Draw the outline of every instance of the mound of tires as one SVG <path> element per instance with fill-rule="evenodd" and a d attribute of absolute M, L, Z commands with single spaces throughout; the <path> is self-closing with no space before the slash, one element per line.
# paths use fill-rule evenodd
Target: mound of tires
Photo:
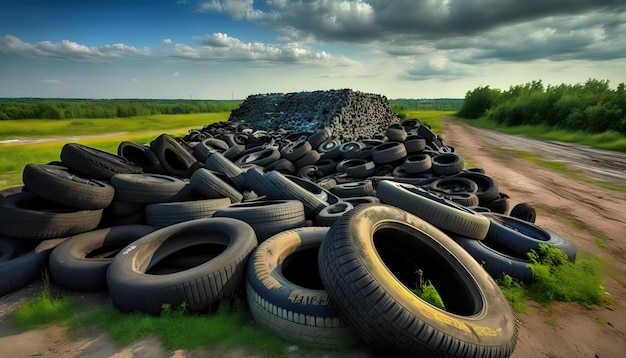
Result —
<path fill-rule="evenodd" d="M 517 338 L 516 318 L 493 279 L 505 274 L 522 281 L 532 280 L 527 253 L 544 243 L 564 251 L 570 260 L 575 260 L 577 249 L 571 242 L 557 234 L 534 224 L 536 213 L 533 206 L 522 202 L 509 213 L 508 196 L 500 191 L 494 180 L 478 168 L 466 170 L 463 158 L 418 120 L 412 119 L 390 127 L 379 135 L 343 143 L 326 128 L 314 132 L 258 131 L 242 123 L 222 122 L 209 125 L 178 139 L 164 134 L 144 145 L 127 141 L 120 143 L 116 155 L 72 142 L 62 148 L 59 162 L 27 165 L 23 173 L 23 186 L 0 190 L 0 297 L 39 279 L 45 266 L 54 284 L 75 291 L 108 291 L 115 306 L 124 312 L 142 312 L 158 315 L 166 304 L 174 308 L 183 306 L 190 312 L 212 312 L 222 300 L 245 296 L 255 322 L 294 343 L 331 349 L 361 341 L 383 354 L 460 357 L 480 356 L 507 357 L 513 352 Z M 444 308 L 437 308 L 412 293 L 422 281 L 432 283 L 442 298 Z"/>

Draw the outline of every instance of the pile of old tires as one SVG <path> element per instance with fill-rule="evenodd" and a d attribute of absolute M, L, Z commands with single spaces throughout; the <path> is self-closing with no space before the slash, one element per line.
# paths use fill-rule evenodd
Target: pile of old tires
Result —
<path fill-rule="evenodd" d="M 493 278 L 506 274 L 523 281 L 532 280 L 526 253 L 545 242 L 564 251 L 574 261 L 577 247 L 559 235 L 534 224 L 534 208 L 526 203 L 515 207 L 508 216 L 508 195 L 501 193 L 493 179 L 478 169 L 464 170 L 464 159 L 417 119 L 391 126 L 377 137 L 341 143 L 325 128 L 314 132 L 256 131 L 242 123 L 222 122 L 191 131 L 181 139 L 162 134 L 147 145 L 122 141 L 116 154 L 71 142 L 62 147 L 59 162 L 27 165 L 23 173 L 23 186 L 0 190 L 0 297 L 37 280 L 46 267 L 54 284 L 75 291 L 108 290 L 114 305 L 125 312 L 161 313 L 164 304 L 186 307 L 189 312 L 213 311 L 221 301 L 245 293 L 254 321 L 293 342 L 332 349 L 360 339 L 376 351 L 398 355 L 506 357 L 513 352 L 517 338 L 516 319 Z M 422 282 L 432 282 L 442 299 L 445 310 L 427 303 L 410 291 Z"/>

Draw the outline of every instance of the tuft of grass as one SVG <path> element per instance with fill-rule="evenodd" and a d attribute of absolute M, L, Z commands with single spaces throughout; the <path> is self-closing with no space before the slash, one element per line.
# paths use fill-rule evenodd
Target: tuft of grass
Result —
<path fill-rule="evenodd" d="M 51 323 L 55 323 L 61 326 L 67 325 L 75 316 L 76 309 L 75 300 L 65 297 L 54 297 L 51 292 L 48 276 L 44 274 L 44 286 L 40 294 L 19 307 L 12 315 L 12 321 L 15 326 L 23 330 L 32 330 L 46 325 Z"/>
<path fill-rule="evenodd" d="M 533 275 L 534 281 L 524 284 L 506 275 L 496 280 L 505 296 L 516 312 L 528 313 L 527 301 L 531 300 L 544 304 L 548 304 L 553 301 L 576 302 L 586 307 L 597 305 L 607 302 L 609 295 L 604 289 L 603 285 L 604 277 L 605 260 L 601 256 L 579 257 L 575 263 L 570 262 L 562 251 L 547 244 L 540 244 L 539 250 L 531 250 L 528 255 L 530 260 L 529 267 Z"/>
<path fill-rule="evenodd" d="M 597 317 L 596 317 L 595 321 L 599 324 L 604 327 L 606 327 L 608 326 L 608 322 L 605 317 L 599 316 Z"/>
<path fill-rule="evenodd" d="M 604 249 L 608 249 L 608 246 L 605 240 L 602 236 L 598 235 L 596 235 L 595 240 L 598 246 Z"/>
<path fill-rule="evenodd" d="M 418 281 L 415 288 L 410 288 L 411 292 L 430 304 L 443 310 L 445 310 L 445 306 L 441 297 L 436 289 L 432 283 L 428 280 L 424 279 L 422 270 L 418 270 L 416 273 L 418 276 Z"/>

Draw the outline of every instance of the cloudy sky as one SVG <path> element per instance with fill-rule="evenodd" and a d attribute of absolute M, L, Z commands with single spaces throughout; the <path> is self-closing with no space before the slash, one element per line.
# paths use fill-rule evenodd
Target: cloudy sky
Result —
<path fill-rule="evenodd" d="M 612 88 L 626 81 L 626 2 L 621 0 L 222 0 L 0 0 L 0 97 L 155 98 L 242 99 L 251 94 L 348 88 L 385 95 L 390 98 L 463 98 L 466 92 L 479 86 L 506 89 L 510 86 L 541 79 L 545 84 L 582 83 L 590 78 L 609 80 Z"/>

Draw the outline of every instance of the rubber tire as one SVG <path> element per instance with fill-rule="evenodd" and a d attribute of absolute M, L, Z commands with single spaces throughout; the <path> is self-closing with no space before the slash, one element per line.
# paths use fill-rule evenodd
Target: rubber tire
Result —
<path fill-rule="evenodd" d="M 101 229 L 73 236 L 61 243 L 52 250 L 49 259 L 49 272 L 53 282 L 64 288 L 76 291 L 89 292 L 107 290 L 106 277 L 107 269 L 116 254 L 124 247 L 142 237 L 158 229 L 157 227 L 144 225 L 120 225 L 112 227 Z"/>
<path fill-rule="evenodd" d="M 372 157 L 374 162 L 378 165 L 386 164 L 387 163 L 391 163 L 402 160 L 407 156 L 406 148 L 403 143 L 399 142 L 389 142 L 377 146 L 372 149 Z"/>
<path fill-rule="evenodd" d="M 243 221 L 229 218 L 207 218 L 185 222 L 160 229 L 133 242 L 116 255 L 107 272 L 107 283 L 113 304 L 124 312 L 138 311 L 158 316 L 162 311 L 163 304 L 170 304 L 172 309 L 177 309 L 184 303 L 188 312 L 203 312 L 216 307 L 222 299 L 230 298 L 244 287 L 247 259 L 257 244 L 256 237 L 252 228 Z M 169 273 L 157 274 L 149 273 L 159 264 L 176 257 L 177 252 L 194 248 L 199 245 L 210 245 L 212 249 L 200 262 L 192 262 L 191 267 Z"/>
<path fill-rule="evenodd" d="M 227 217 L 241 220 L 249 224 L 254 229 L 259 244 L 274 235 L 282 231 L 299 227 L 305 226 L 306 220 L 304 208 L 303 204 L 299 201 L 295 200 L 259 200 L 234 204 L 226 208 L 217 211 L 212 217 Z"/>
<path fill-rule="evenodd" d="M 221 198 L 207 199 L 165 203 L 155 203 L 146 205 L 144 215 L 145 224 L 158 227 L 164 227 L 179 223 L 196 219 L 211 217 L 219 210 L 229 207 L 231 204 L 231 199 L 225 198 Z"/>
<path fill-rule="evenodd" d="M 63 238 L 40 241 L 33 249 L 27 251 L 22 254 L 17 256 L 10 260 L 4 262 L 0 262 L 0 277 L 3 277 L 0 281 L 0 297 L 4 296 L 21 288 L 26 286 L 42 277 L 43 273 L 43 269 L 47 264 L 48 258 L 51 252 L 55 247 L 66 239 Z"/>
<path fill-rule="evenodd" d="M 183 201 L 191 198 L 192 191 L 189 182 L 174 176 L 148 173 L 142 174 L 117 174 L 111 178 L 111 183 L 115 188 L 115 199 L 133 203 L 144 203 L 146 204 L 153 203 Z"/>
<path fill-rule="evenodd" d="M 346 183 L 337 185 L 329 190 L 334 194 L 341 198 L 358 197 L 375 195 L 376 192 L 374 188 L 373 182 L 369 179 L 364 180 Z"/>
<path fill-rule="evenodd" d="M 475 193 L 478 197 L 480 201 L 481 205 L 490 202 L 499 198 L 499 189 L 497 184 L 494 179 L 489 176 L 479 172 L 469 171 L 465 171 L 454 175 L 457 177 L 469 179 L 475 182 L 478 186 L 479 190 Z"/>
<path fill-rule="evenodd" d="M 280 153 L 282 157 L 289 160 L 293 162 L 301 158 L 311 151 L 312 149 L 311 143 L 305 140 L 301 140 L 290 143 L 281 148 Z"/>
<path fill-rule="evenodd" d="M 315 222 L 316 225 L 330 227 L 339 217 L 355 208 L 352 203 L 345 201 L 341 201 L 324 208 L 316 215 Z"/>
<path fill-rule="evenodd" d="M 536 219 L 536 210 L 534 206 L 528 203 L 519 203 L 512 208 L 509 216 L 517 218 L 526 221 L 530 223 L 535 223 Z"/>
<path fill-rule="evenodd" d="M 461 235 L 450 234 L 450 236 L 466 250 L 494 279 L 501 279 L 505 273 L 513 278 L 523 282 L 531 282 L 533 279 L 533 275 L 529 267 L 530 262 L 528 258 L 514 257 L 500 251 L 489 238 L 482 240 L 477 240 L 460 236 Z"/>
<path fill-rule="evenodd" d="M 481 240 L 486 237 L 490 226 L 490 221 L 484 215 L 479 215 L 464 207 L 451 201 L 435 195 L 414 185 L 383 180 L 377 185 L 377 195 L 383 203 L 390 204 L 403 209 L 417 216 L 442 229 L 472 238 Z"/>
<path fill-rule="evenodd" d="M 459 173 L 463 170 L 465 163 L 464 159 L 460 155 L 453 153 L 443 153 L 435 155 L 431 158 L 432 162 L 432 170 L 434 174 L 439 175 L 445 175 L 447 176 Z"/>
<path fill-rule="evenodd" d="M 191 188 L 207 198 L 211 199 L 223 197 L 229 198 L 229 200 L 233 203 L 241 202 L 243 198 L 243 194 L 226 182 L 218 177 L 214 172 L 204 168 L 200 168 L 194 172 L 190 179 Z"/>
<path fill-rule="evenodd" d="M 516 317 L 499 287 L 489 275 L 459 244 L 427 222 L 398 208 L 381 204 L 358 207 L 342 216 L 330 229 L 319 249 L 319 267 L 322 281 L 334 306 L 351 326 L 360 328 L 356 331 L 365 343 L 386 357 L 506 357 L 513 353 L 517 342 L 518 330 Z M 442 310 L 424 301 L 408 289 L 423 277 L 434 285 L 447 309 Z M 422 272 L 424 276 L 418 276 L 415 272 Z"/>
<path fill-rule="evenodd" d="M 23 182 L 28 190 L 46 199 L 65 205 L 81 209 L 93 210 L 106 208 L 112 201 L 116 190 L 108 182 L 97 180 L 92 180 L 72 171 L 66 167 L 54 165 L 40 164 L 27 164 L 24 169 L 22 174 Z"/>
<path fill-rule="evenodd" d="M 117 155 L 142 168 L 143 172 L 156 173 L 166 173 L 156 155 L 151 151 L 149 146 L 135 143 L 131 141 L 122 141 L 118 146 L 117 151 Z"/>
<path fill-rule="evenodd" d="M 540 244 L 547 244 L 564 252 L 571 262 L 575 262 L 576 257 L 578 250 L 575 244 L 563 237 L 550 230 L 538 226 L 534 224 L 514 217 L 495 213 L 483 213 L 483 215 L 491 221 L 488 237 L 496 243 L 505 247 L 515 254 L 526 258 L 529 251 L 539 249 Z"/>
<path fill-rule="evenodd" d="M 247 265 L 247 295 L 250 311 L 257 324 L 278 334 L 289 342 L 322 349 L 344 348 L 357 341 L 354 331 L 336 312 L 323 287 L 319 275 L 317 259 L 319 247 L 329 228 L 324 227 L 306 227 L 281 232 L 264 241 L 252 254 Z"/>
<path fill-rule="evenodd" d="M 232 185 L 240 192 L 248 191 L 250 189 L 247 185 L 244 176 L 244 170 L 220 153 L 214 153 L 208 157 L 205 163 L 205 168 L 211 170 L 224 174 L 231 185 Z"/>
<path fill-rule="evenodd" d="M 69 207 L 40 197 L 28 191 L 23 187 L 4 189 L 0 195 L 0 235 L 27 240 L 45 240 L 65 237 L 93 230 L 97 227 L 102 218 L 103 210 L 83 210 Z"/>
<path fill-rule="evenodd" d="M 189 178 L 198 167 L 199 163 L 193 155 L 192 153 L 174 138 L 166 134 L 162 134 L 150 143 L 150 149 L 158 158 L 165 172 L 170 175 L 181 178 Z"/>
<path fill-rule="evenodd" d="M 91 147 L 75 143 L 67 143 L 62 147 L 60 155 L 61 161 L 67 167 L 85 175 L 90 178 L 108 180 L 114 175 L 122 173 L 129 174 L 142 173 L 143 169 L 122 157 Z"/>
<path fill-rule="evenodd" d="M 306 216 L 308 218 L 314 218 L 316 214 L 329 204 L 329 203 L 299 185 L 286 177 L 286 176 L 276 171 L 272 171 L 264 175 L 266 188 L 264 190 L 266 196 L 270 199 L 300 200 L 304 204 Z"/>
<path fill-rule="evenodd" d="M 478 190 L 478 185 L 473 181 L 469 179 L 460 177 L 450 176 L 451 177 L 446 177 L 435 180 L 429 184 L 429 188 L 435 191 L 450 194 L 470 193 L 475 194 Z"/>

